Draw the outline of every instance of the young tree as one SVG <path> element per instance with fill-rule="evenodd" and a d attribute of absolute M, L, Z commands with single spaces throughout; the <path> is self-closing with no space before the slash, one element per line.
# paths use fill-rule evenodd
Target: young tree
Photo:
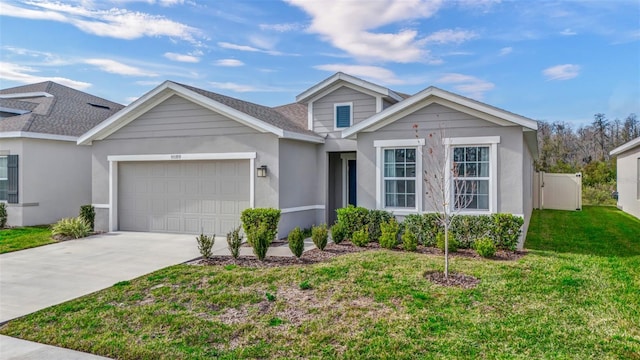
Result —
<path fill-rule="evenodd" d="M 444 272 L 445 280 L 449 280 L 449 252 L 450 228 L 453 220 L 461 210 L 467 208 L 473 201 L 476 190 L 475 182 L 466 180 L 457 180 L 458 176 L 462 170 L 454 158 L 454 148 L 446 143 L 445 131 L 441 129 L 437 131 L 428 132 L 425 139 L 424 172 L 424 182 L 427 199 L 432 211 L 438 214 L 438 220 L 444 231 L 444 259 L 445 265 Z M 414 127 L 416 133 L 416 137 L 420 137 L 417 123 Z"/>

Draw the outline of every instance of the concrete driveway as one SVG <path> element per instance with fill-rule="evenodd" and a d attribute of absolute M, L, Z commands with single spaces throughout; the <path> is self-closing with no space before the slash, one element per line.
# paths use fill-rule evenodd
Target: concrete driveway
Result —
<path fill-rule="evenodd" d="M 109 287 L 120 281 L 132 279 L 165 267 L 187 261 L 200 256 L 194 235 L 185 235 L 129 232 L 117 232 L 68 241 L 0 255 L 0 323 Z M 221 238 L 216 240 L 213 250 L 220 251 L 227 246 L 226 241 Z"/>

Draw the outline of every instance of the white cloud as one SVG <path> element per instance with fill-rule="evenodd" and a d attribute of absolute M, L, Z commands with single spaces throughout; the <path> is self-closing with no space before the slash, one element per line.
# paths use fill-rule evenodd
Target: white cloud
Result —
<path fill-rule="evenodd" d="M 572 36 L 577 34 L 576 32 L 569 28 L 567 28 L 560 32 L 561 35 L 568 36 Z"/>
<path fill-rule="evenodd" d="M 418 34 L 417 30 L 405 29 L 394 32 L 374 32 L 374 30 L 389 25 L 410 20 L 431 17 L 440 7 L 443 1 L 439 0 L 427 1 L 407 0 L 358 1 L 344 0 L 329 1 L 317 0 L 285 0 L 289 3 L 302 9 L 311 16 L 312 20 L 307 30 L 316 33 L 336 47 L 360 59 L 380 61 L 390 61 L 402 63 L 421 61 L 429 57 L 428 51 L 422 48 L 422 44 L 417 38 Z"/>
<path fill-rule="evenodd" d="M 266 92 L 279 91 L 283 91 L 283 89 L 272 87 L 262 87 L 251 85 L 242 84 L 230 82 L 208 82 L 213 87 L 219 89 L 228 90 L 241 93 L 248 92 Z"/>
<path fill-rule="evenodd" d="M 263 53 L 276 56 L 283 55 L 290 55 L 294 56 L 297 54 L 285 54 L 279 51 L 262 49 L 255 47 L 246 45 L 242 45 L 226 42 L 220 42 L 216 43 L 222 48 L 241 51 L 250 52 L 256 52 Z"/>
<path fill-rule="evenodd" d="M 492 90 L 495 86 L 495 84 L 478 78 L 473 76 L 456 73 L 448 73 L 436 80 L 437 83 L 448 84 L 452 84 L 455 90 L 469 97 L 477 99 L 482 99 L 487 91 Z"/>
<path fill-rule="evenodd" d="M 273 31 L 282 33 L 286 32 L 297 31 L 303 29 L 303 25 L 299 23 L 282 23 L 280 24 L 261 24 L 260 23 L 259 28 L 264 31 Z"/>
<path fill-rule="evenodd" d="M 237 67 L 242 66 L 245 64 L 241 61 L 236 59 L 220 59 L 213 63 L 217 66 L 232 67 Z"/>
<path fill-rule="evenodd" d="M 355 76 L 371 80 L 371 81 L 386 84 L 404 84 L 405 82 L 397 77 L 392 71 L 381 67 L 361 65 L 339 64 L 326 64 L 324 65 L 320 65 L 314 66 L 315 69 L 333 72 L 343 72 Z"/>
<path fill-rule="evenodd" d="M 547 68 L 542 71 L 547 80 L 568 80 L 574 78 L 578 76 L 580 71 L 580 66 L 573 64 L 561 64 L 563 65 L 558 65 Z"/>
<path fill-rule="evenodd" d="M 54 77 L 34 75 L 39 72 L 39 70 L 29 67 L 6 62 L 0 62 L 0 79 L 28 84 L 46 81 L 51 81 L 80 90 L 86 89 L 92 86 L 92 83 L 83 82 L 61 77 Z"/>
<path fill-rule="evenodd" d="M 509 54 L 513 52 L 513 48 L 511 47 L 505 47 L 500 49 L 499 54 L 500 56 L 504 56 Z"/>
<path fill-rule="evenodd" d="M 115 8 L 103 10 L 87 8 L 65 4 L 57 2 L 42 1 L 34 2 L 26 2 L 31 8 L 25 8 L 8 4 L 3 4 L 1 15 L 21 18 L 56 21 L 70 24 L 87 33 L 99 36 L 131 40 L 143 37 L 156 37 L 163 36 L 180 39 L 198 44 L 197 37 L 202 37 L 201 31 L 193 27 L 165 18 L 167 17 Z"/>
<path fill-rule="evenodd" d="M 83 61 L 88 64 L 93 65 L 99 68 L 103 71 L 110 73 L 129 76 L 139 76 L 152 77 L 157 76 L 157 74 L 145 71 L 144 70 L 109 59 L 87 59 Z"/>
<path fill-rule="evenodd" d="M 181 54 L 170 52 L 166 52 L 163 56 L 168 59 L 174 61 L 192 63 L 197 63 L 201 60 L 200 59 L 199 57 L 188 54 Z"/>
<path fill-rule="evenodd" d="M 476 33 L 472 31 L 462 30 L 458 30 L 444 29 L 431 34 L 424 38 L 425 43 L 434 43 L 441 44 L 454 43 L 459 44 L 461 43 L 477 37 Z"/>

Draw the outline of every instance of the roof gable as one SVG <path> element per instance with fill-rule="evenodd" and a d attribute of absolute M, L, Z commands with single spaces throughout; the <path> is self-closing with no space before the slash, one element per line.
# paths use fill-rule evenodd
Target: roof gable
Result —
<path fill-rule="evenodd" d="M 347 86 L 368 94 L 374 96 L 380 96 L 391 99 L 395 101 L 401 101 L 405 98 L 399 94 L 385 87 L 369 82 L 341 72 L 339 72 L 320 82 L 297 96 L 295 101 L 303 103 L 307 103 L 324 96 L 342 86 Z"/>
<path fill-rule="evenodd" d="M 537 122 L 534 120 L 470 99 L 435 87 L 430 87 L 404 100 L 395 104 L 376 114 L 364 121 L 342 131 L 342 138 L 353 138 L 360 132 L 370 132 L 381 128 L 419 109 L 427 106 L 431 104 L 436 103 L 493 123 L 504 126 L 508 126 L 519 125 L 530 130 L 537 130 Z"/>
<path fill-rule="evenodd" d="M 78 138 L 78 144 L 90 145 L 93 140 L 100 140 L 104 139 L 173 95 L 178 95 L 203 107 L 223 115 L 251 128 L 263 133 L 271 133 L 279 137 L 321 143 L 325 140 L 312 132 L 303 128 L 276 110 L 260 105 L 229 97 L 186 85 L 166 81 L 135 101 L 124 109 Z"/>
<path fill-rule="evenodd" d="M 618 155 L 626 151 L 631 150 L 637 147 L 640 147 L 640 137 L 638 137 L 610 151 L 610 155 Z"/>

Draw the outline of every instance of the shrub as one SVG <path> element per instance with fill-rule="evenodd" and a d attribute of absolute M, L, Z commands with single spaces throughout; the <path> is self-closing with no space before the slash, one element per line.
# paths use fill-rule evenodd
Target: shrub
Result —
<path fill-rule="evenodd" d="M 448 251 L 451 252 L 455 252 L 458 250 L 459 246 L 458 242 L 453 233 L 449 231 L 448 242 Z M 445 236 L 444 232 L 439 232 L 436 236 L 436 247 L 442 251 L 444 251 L 445 247 Z"/>
<path fill-rule="evenodd" d="M 388 249 L 392 249 L 397 245 L 397 241 L 399 229 L 399 225 L 397 221 L 392 217 L 386 222 L 381 223 L 380 226 L 381 235 L 379 241 L 381 246 Z"/>
<path fill-rule="evenodd" d="M 491 236 L 497 248 L 507 250 L 514 250 L 517 248 L 518 240 L 520 236 L 522 226 L 524 222 L 523 218 L 511 214 L 499 213 L 497 214 L 492 214 L 491 217 L 493 221 L 493 225 L 491 229 Z"/>
<path fill-rule="evenodd" d="M 91 229 L 88 223 L 83 219 L 79 217 L 74 218 L 64 218 L 59 221 L 53 225 L 52 230 L 52 235 L 57 236 L 70 237 L 76 239 L 88 236 L 91 232 Z"/>
<path fill-rule="evenodd" d="M 373 209 L 369 211 L 366 222 L 368 227 L 370 242 L 379 242 L 382 234 L 381 229 L 381 224 L 388 222 L 392 218 L 392 214 L 383 210 L 379 210 Z"/>
<path fill-rule="evenodd" d="M 418 242 L 426 246 L 434 246 L 436 243 L 436 234 L 442 230 L 439 218 L 439 215 L 435 213 L 426 213 L 421 215 L 415 214 L 407 215 L 404 220 L 405 231 L 408 230 L 412 232 L 417 238 Z"/>
<path fill-rule="evenodd" d="M 312 227 L 312 239 L 317 248 L 323 251 L 327 244 L 328 238 L 328 232 L 326 224 L 322 224 L 322 225 Z"/>
<path fill-rule="evenodd" d="M 278 225 L 280 218 L 280 210 L 271 208 L 250 208 L 244 210 L 241 215 L 241 219 L 248 243 L 253 246 L 259 229 L 263 227 L 261 236 L 264 236 L 268 238 L 269 244 L 276 237 Z"/>
<path fill-rule="evenodd" d="M 344 228 L 346 237 L 351 238 L 353 233 L 365 227 L 367 224 L 369 212 L 366 208 L 360 207 L 355 207 L 352 205 L 347 206 L 349 207 L 341 208 L 336 210 L 337 216 L 337 220 Z"/>
<path fill-rule="evenodd" d="M 457 215 L 452 220 L 450 230 L 458 241 L 460 248 L 472 248 L 475 240 L 487 236 L 491 233 L 493 221 L 489 215 Z"/>
<path fill-rule="evenodd" d="M 493 257 L 496 252 L 496 247 L 492 239 L 488 237 L 484 237 L 479 239 L 475 240 L 474 245 L 476 252 L 481 256 L 487 258 Z"/>
<path fill-rule="evenodd" d="M 405 229 L 405 230 L 402 236 L 403 246 L 404 250 L 409 251 L 416 251 L 418 242 L 417 238 L 413 232 Z"/>
<path fill-rule="evenodd" d="M 94 227 L 95 217 L 95 208 L 91 205 L 81 205 L 80 210 L 79 217 L 85 220 L 89 225 L 91 230 L 93 231 Z"/>
<path fill-rule="evenodd" d="M 353 233 L 352 238 L 352 242 L 357 246 L 361 247 L 365 247 L 369 242 L 369 236 L 368 232 L 366 228 L 363 228 L 354 232 Z"/>
<path fill-rule="evenodd" d="M 197 242 L 199 251 L 203 258 L 207 259 L 211 258 L 212 254 L 212 248 L 215 242 L 215 235 L 210 236 L 202 234 L 196 237 Z"/>
<path fill-rule="evenodd" d="M 239 257 L 240 248 L 242 243 L 243 236 L 240 234 L 241 226 L 238 226 L 230 231 L 226 236 L 227 241 L 229 250 L 233 258 L 236 259 Z"/>
<path fill-rule="evenodd" d="M 345 229 L 344 225 L 338 222 L 337 222 L 332 226 L 331 231 L 331 235 L 334 243 L 337 244 L 341 243 L 344 239 L 346 235 Z"/>
<path fill-rule="evenodd" d="M 583 184 L 582 191 L 582 197 L 583 205 L 610 205 L 615 206 L 617 201 L 612 197 L 612 193 L 616 187 L 615 182 L 607 183 L 588 185 Z"/>
<path fill-rule="evenodd" d="M 272 241 L 274 235 L 272 231 L 267 226 L 267 224 L 263 223 L 258 228 L 254 230 L 254 236 L 252 245 L 253 251 L 257 258 L 261 261 L 265 259 L 267 251 Z"/>
<path fill-rule="evenodd" d="M 303 231 L 299 227 L 295 227 L 288 235 L 288 244 L 291 251 L 297 258 L 301 257 L 304 251 L 304 238 Z"/>
<path fill-rule="evenodd" d="M 6 204 L 4 203 L 0 203 L 0 229 L 4 228 L 6 226 L 7 220 L 7 211 Z"/>

